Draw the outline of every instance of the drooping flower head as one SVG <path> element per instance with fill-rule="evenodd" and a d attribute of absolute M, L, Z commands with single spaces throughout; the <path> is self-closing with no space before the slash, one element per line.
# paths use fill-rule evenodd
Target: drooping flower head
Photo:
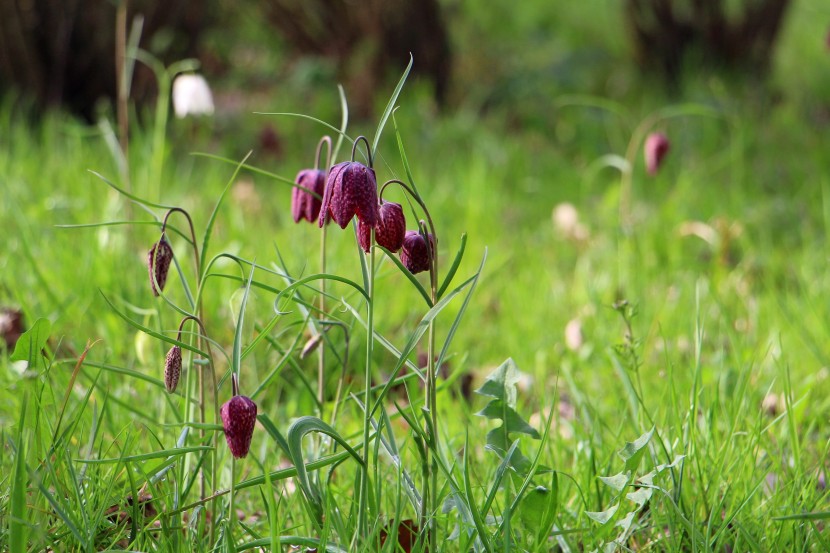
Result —
<path fill-rule="evenodd" d="M 375 229 L 375 240 L 377 244 L 392 252 L 396 252 L 401 249 L 406 233 L 406 221 L 401 205 L 393 202 L 384 202 L 380 204 L 378 225 Z M 358 238 L 361 248 L 368 253 L 371 246 L 371 227 L 360 219 L 358 226 Z"/>
<path fill-rule="evenodd" d="M 166 356 L 164 374 L 164 380 L 167 391 L 172 394 L 176 389 L 180 378 L 182 363 L 182 354 L 180 346 L 173 346 L 168 352 Z"/>
<path fill-rule="evenodd" d="M 429 235 L 430 245 L 428 246 L 424 236 L 418 231 L 411 230 L 406 232 L 400 253 L 400 258 L 402 263 L 411 273 L 416 274 L 430 269 L 431 257 L 431 251 L 435 251 L 435 240 L 432 234 Z"/>
<path fill-rule="evenodd" d="M 211 115 L 214 111 L 214 106 L 212 94 L 208 84 L 202 75 L 195 74 L 180 74 L 174 80 L 172 89 L 173 103 L 175 113 L 178 118 L 183 118 L 188 115 Z"/>
<path fill-rule="evenodd" d="M 223 404 L 220 409 L 220 413 L 227 444 L 234 458 L 243 458 L 248 454 L 256 421 L 257 411 L 257 405 L 249 398 L 238 394 L 237 374 L 233 374 L 233 382 L 234 394 L 232 398 Z"/>
<path fill-rule="evenodd" d="M 659 169 L 670 148 L 670 143 L 666 135 L 660 132 L 656 132 L 649 135 L 646 139 L 644 147 L 644 153 L 647 170 L 650 175 L 655 175 Z"/>
<path fill-rule="evenodd" d="M 328 184 L 326 188 L 318 221 L 320 228 L 324 225 L 326 216 L 330 215 L 333 220 L 343 229 L 347 226 L 355 215 L 363 222 L 372 227 L 376 227 L 379 217 L 379 211 L 375 171 L 359 162 L 343 162 L 332 167 L 328 175 Z"/>
<path fill-rule="evenodd" d="M 315 222 L 319 216 L 326 183 L 326 172 L 316 169 L 306 169 L 300 171 L 295 180 L 296 186 L 292 188 L 291 208 L 292 216 L 295 223 L 299 223 L 300 219 L 304 219 L 311 223 Z"/>
<path fill-rule="evenodd" d="M 148 252 L 148 269 L 152 292 L 155 296 L 159 296 L 159 291 L 164 289 L 171 262 L 173 258 L 173 249 L 163 235 L 159 242 L 154 245 Z M 158 288 L 155 286 L 158 282 Z"/>
<path fill-rule="evenodd" d="M 318 220 L 318 224 L 321 228 L 329 215 L 341 228 L 345 228 L 355 215 L 363 222 L 373 228 L 377 226 L 379 218 L 379 206 L 375 173 L 371 166 L 371 154 L 369 158 L 369 166 L 354 161 L 355 149 L 360 140 L 365 141 L 368 147 L 368 141 L 362 136 L 355 141 L 352 153 L 352 161 L 343 162 L 335 165 L 329 170 L 326 187 Z"/>

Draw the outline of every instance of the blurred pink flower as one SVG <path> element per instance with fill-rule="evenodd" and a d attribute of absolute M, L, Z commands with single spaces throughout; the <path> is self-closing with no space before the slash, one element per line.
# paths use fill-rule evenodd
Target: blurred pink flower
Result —
<path fill-rule="evenodd" d="M 649 135 L 646 139 L 644 149 L 645 161 L 649 175 L 655 175 L 659 169 L 663 160 L 669 151 L 670 147 L 670 142 L 664 133 L 656 132 Z"/>

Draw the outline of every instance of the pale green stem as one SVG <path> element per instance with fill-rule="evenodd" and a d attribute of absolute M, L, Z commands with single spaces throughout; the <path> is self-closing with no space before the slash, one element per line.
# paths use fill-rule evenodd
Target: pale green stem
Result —
<path fill-rule="evenodd" d="M 371 247 L 369 257 L 368 293 L 369 297 L 367 323 L 367 345 L 366 350 L 364 404 L 363 460 L 361 484 L 359 498 L 358 530 L 362 541 L 367 537 L 367 510 L 369 487 L 369 454 L 370 450 L 369 443 L 371 424 L 371 417 L 369 407 L 372 403 L 371 398 L 371 376 L 374 324 L 374 294 L 375 250 Z M 374 244 L 374 228 L 371 232 L 370 244 Z"/>

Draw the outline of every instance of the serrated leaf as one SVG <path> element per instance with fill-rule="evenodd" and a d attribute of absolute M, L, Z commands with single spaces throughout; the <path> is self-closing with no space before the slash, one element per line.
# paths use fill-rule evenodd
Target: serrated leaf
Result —
<path fill-rule="evenodd" d="M 635 503 L 640 507 L 643 507 L 653 494 L 653 489 L 648 487 L 640 487 L 636 491 L 626 494 L 626 498 L 631 501 Z"/>
<path fill-rule="evenodd" d="M 617 511 L 619 507 L 619 502 L 608 509 L 598 512 L 585 511 L 585 515 L 591 519 L 600 524 L 605 524 L 610 521 Z"/>
<path fill-rule="evenodd" d="M 487 406 L 476 414 L 492 420 L 499 419 L 504 423 L 502 431 L 509 433 L 515 432 L 526 434 L 536 439 L 541 439 L 540 434 L 513 409 L 507 406 L 500 400 L 495 400 L 490 402 Z"/>
<path fill-rule="evenodd" d="M 515 407 L 516 403 L 516 386 L 521 379 L 521 374 L 512 358 L 509 358 L 492 373 L 487 377 L 485 383 L 474 393 L 491 397 L 505 401 L 509 407 Z"/>
<path fill-rule="evenodd" d="M 12 361 L 28 361 L 31 368 L 47 342 L 51 331 L 51 323 L 48 319 L 42 318 L 38 318 L 30 329 L 23 333 L 18 340 L 13 354 L 10 359 Z"/>
<path fill-rule="evenodd" d="M 522 377 L 512 358 L 508 359 L 488 376 L 484 384 L 475 393 L 495 398 L 476 414 L 492 420 L 500 420 L 503 424 L 487 433 L 486 448 L 496 452 L 502 459 L 513 443 L 509 433 L 522 433 L 537 439 L 541 438 L 540 434 L 515 411 L 516 399 L 516 385 Z M 515 447 L 509 461 L 510 466 L 520 474 L 527 474 L 533 464 Z"/>
<path fill-rule="evenodd" d="M 599 479 L 605 484 L 613 489 L 618 493 L 624 489 L 628 483 L 630 478 L 630 473 L 619 473 L 615 475 L 611 476 L 600 476 Z"/>
<path fill-rule="evenodd" d="M 634 472 L 639 464 L 639 462 L 654 432 L 654 426 L 649 431 L 642 435 L 632 442 L 627 442 L 623 449 L 618 452 L 624 461 L 626 470 Z"/>

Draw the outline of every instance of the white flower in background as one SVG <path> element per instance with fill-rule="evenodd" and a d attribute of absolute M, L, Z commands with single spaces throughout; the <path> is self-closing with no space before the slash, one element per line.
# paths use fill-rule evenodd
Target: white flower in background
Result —
<path fill-rule="evenodd" d="M 172 93 L 174 110 L 177 118 L 183 118 L 188 115 L 214 114 L 214 106 L 212 94 L 207 82 L 201 75 L 191 74 L 180 74 L 174 79 Z"/>

